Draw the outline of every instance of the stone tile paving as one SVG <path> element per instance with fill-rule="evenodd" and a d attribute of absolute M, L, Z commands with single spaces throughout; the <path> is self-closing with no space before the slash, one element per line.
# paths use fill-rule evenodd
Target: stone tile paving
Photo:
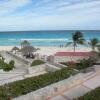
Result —
<path fill-rule="evenodd" d="M 91 90 L 85 87 L 80 85 L 81 86 L 78 86 L 70 90 L 63 93 L 63 95 L 71 99 L 74 98 L 75 98 L 83 95 L 87 92 Z"/>
<path fill-rule="evenodd" d="M 6 72 L 2 70 L 0 70 L 0 85 L 2 85 L 6 83 L 12 82 L 18 80 L 24 79 L 24 77 L 22 77 L 26 74 L 27 70 L 26 66 L 27 68 L 27 66 L 19 60 L 18 60 L 13 57 L 12 57 L 4 51 L 1 52 L 1 53 L 4 58 L 5 58 L 5 62 L 9 63 L 9 61 L 14 60 L 15 62 L 15 67 L 12 71 Z"/>
<path fill-rule="evenodd" d="M 92 89 L 94 89 L 99 86 L 100 86 L 100 75 L 97 76 L 83 83 L 83 85 Z"/>
<path fill-rule="evenodd" d="M 94 72 L 89 73 L 91 74 L 87 73 L 87 76 L 85 73 L 83 76 L 83 82 L 80 84 L 74 87 L 69 89 L 69 90 L 64 91 L 63 93 L 58 93 L 60 94 L 56 96 L 51 98 L 50 100 L 53 100 L 53 98 L 56 98 L 56 100 L 60 100 L 58 99 L 60 98 L 57 99 L 57 97 L 59 97 L 59 96 L 68 98 L 68 100 L 73 100 L 71 99 L 76 98 L 83 95 L 88 92 L 92 90 L 93 89 L 94 89 L 99 86 L 100 86 L 100 66 L 96 66 L 96 71 Z"/>
<path fill-rule="evenodd" d="M 55 97 L 50 100 L 66 100 L 63 96 L 59 95 Z"/>

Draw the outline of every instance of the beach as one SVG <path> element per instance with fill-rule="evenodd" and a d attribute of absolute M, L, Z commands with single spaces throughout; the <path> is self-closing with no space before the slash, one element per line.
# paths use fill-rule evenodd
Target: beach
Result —
<path fill-rule="evenodd" d="M 39 48 L 40 49 L 35 52 L 38 53 L 40 55 L 47 55 L 47 56 L 55 54 L 57 52 L 71 52 L 72 51 L 73 53 L 73 47 L 61 47 L 47 46 L 49 47 L 45 46 L 35 46 L 35 48 Z M 77 51 L 82 52 L 86 52 L 91 51 L 91 48 L 87 47 L 86 47 L 80 46 L 82 47 L 76 47 L 76 53 Z M 0 46 L 0 51 L 4 51 L 2 50 L 7 51 L 11 51 L 14 46 Z M 18 46 L 16 46 L 20 48 L 22 47 Z"/>
<path fill-rule="evenodd" d="M 26 40 L 27 41 L 28 41 L 30 45 L 36 47 L 34 48 L 39 48 L 39 49 L 36 53 L 40 54 L 41 55 L 52 55 L 56 53 L 57 52 L 67 52 L 74 51 L 73 48 L 72 44 L 67 46 L 66 45 L 72 42 L 72 33 L 75 31 L 69 30 L 71 31 L 65 30 L 61 30 L 63 31 L 22 31 L 16 32 L 18 31 L 6 32 L 0 32 L 0 51 L 4 50 L 9 51 L 14 47 L 16 46 L 19 47 L 20 50 L 21 46 L 20 48 L 22 41 Z M 91 40 L 91 39 L 95 37 L 96 38 L 100 39 L 100 31 L 84 31 L 86 30 L 82 31 L 83 34 L 86 41 L 87 42 Z M 92 49 L 88 47 L 83 45 L 81 45 L 76 47 L 76 51 L 85 52 L 89 51 Z"/>

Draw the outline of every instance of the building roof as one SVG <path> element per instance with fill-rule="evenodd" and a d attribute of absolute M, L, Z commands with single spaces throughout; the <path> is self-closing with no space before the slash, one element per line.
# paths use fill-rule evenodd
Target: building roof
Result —
<path fill-rule="evenodd" d="M 21 46 L 24 46 L 22 47 L 26 46 L 30 46 L 30 43 L 26 40 L 25 40 L 21 42 Z"/>
<path fill-rule="evenodd" d="M 57 56 L 90 56 L 94 53 L 88 52 L 58 52 L 54 55 Z"/>
<path fill-rule="evenodd" d="M 37 49 L 31 46 L 26 46 L 24 47 L 20 50 L 20 51 L 25 54 L 33 52 L 36 52 L 37 50 Z"/>
<path fill-rule="evenodd" d="M 17 47 L 13 47 L 12 50 L 19 50 L 19 48 Z"/>

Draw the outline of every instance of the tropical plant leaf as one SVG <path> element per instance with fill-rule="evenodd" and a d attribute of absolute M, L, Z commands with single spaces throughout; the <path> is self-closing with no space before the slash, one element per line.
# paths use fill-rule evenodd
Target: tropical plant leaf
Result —
<path fill-rule="evenodd" d="M 67 42 L 65 46 L 68 47 L 68 46 L 73 44 L 73 42 Z"/>

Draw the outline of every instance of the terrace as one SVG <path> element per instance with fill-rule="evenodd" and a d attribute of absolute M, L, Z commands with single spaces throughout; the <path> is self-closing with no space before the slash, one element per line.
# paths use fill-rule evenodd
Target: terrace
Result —
<path fill-rule="evenodd" d="M 77 62 L 79 60 L 83 59 L 87 59 L 95 54 L 91 52 L 58 52 L 52 56 L 51 55 L 51 59 L 49 56 L 50 61 L 54 61 L 52 62 L 57 63 L 63 62 L 72 61 Z M 51 60 L 52 59 L 54 60 Z"/>
<path fill-rule="evenodd" d="M 79 85 L 79 88 L 75 87 L 75 90 L 73 89 L 69 94 L 69 91 L 65 90 L 66 89 L 69 87 L 73 88 L 72 87 L 79 84 L 85 82 L 83 83 L 87 82 L 86 84 L 88 84 L 88 82 L 87 80 L 94 77 L 97 73 L 99 75 L 99 71 L 100 71 L 99 67 L 95 66 L 95 70 L 92 70 L 84 74 L 85 73 L 81 73 L 81 71 L 76 71 L 80 69 L 70 69 L 69 66 L 66 66 L 58 63 L 61 62 L 61 59 L 62 57 L 62 62 L 63 60 L 64 61 L 63 57 L 67 60 L 69 56 L 69 60 L 67 61 L 78 61 L 79 59 L 83 60 L 85 57 L 86 61 L 84 62 L 88 61 L 88 58 L 94 55 L 90 52 L 58 52 L 53 56 L 49 59 L 50 60 L 54 61 L 53 63 L 47 60 L 48 58 L 46 60 L 42 59 L 36 59 L 39 57 L 37 57 L 33 59 L 21 57 L 16 53 L 12 52 L 7 52 L 3 51 L 2 53 L 1 51 L 2 56 L 4 57 L 6 62 L 8 62 L 13 59 L 15 62 L 15 68 L 9 72 L 0 71 L 2 72 L 0 74 L 4 76 L 2 77 L 0 77 L 0 85 L 2 85 L 6 83 L 10 83 L 6 85 L 11 87 L 12 92 L 10 92 L 16 96 L 12 96 L 14 100 L 20 100 L 24 99 L 31 100 L 28 98 L 37 98 L 35 97 L 39 94 L 36 93 L 40 93 L 39 97 L 40 99 L 38 100 L 41 100 L 42 96 L 43 98 L 47 98 L 50 97 L 51 100 L 55 98 L 55 94 L 58 95 L 58 99 L 66 96 L 66 94 L 65 92 L 67 91 L 67 96 L 69 99 L 68 94 L 73 96 L 70 97 L 74 97 L 80 96 L 89 91 L 89 90 L 84 87 Z M 14 92 L 12 86 L 13 85 L 16 84 L 16 88 L 17 87 L 23 89 L 21 90 L 17 90 L 20 92 Z M 52 59 L 54 57 L 60 57 L 60 60 L 56 62 L 55 63 L 55 59 Z M 80 95 L 74 94 L 76 95 L 73 95 L 73 91 L 76 91 Z M 32 83 L 35 82 L 37 83 L 35 85 L 31 87 Z M 91 67 L 93 65 L 87 65 L 85 68 Z M 22 55 L 26 54 L 26 52 L 26 50 L 25 49 L 23 54 L 22 52 Z M 97 85 L 93 86 L 95 87 L 99 86 L 99 80 Z M 22 97 L 14 98 L 17 96 L 21 95 L 20 96 Z M 29 82 L 29 87 L 27 86 L 27 82 Z M 58 93 L 62 93 L 63 91 L 63 96 Z M 97 81 L 97 79 L 100 77 L 98 76 L 95 80 Z M 83 91 L 78 91 L 81 89 L 83 89 Z M 39 88 L 43 87 L 43 89 L 42 90 Z M 12 85 L 11 84 L 10 82 L 13 82 Z M 29 51 L 27 51 L 28 52 L 27 54 L 29 54 Z M 27 94 L 24 96 L 22 95 L 25 94 Z M 17 85 L 16 83 L 17 83 L 19 84 Z M 92 84 L 91 87 L 93 87 Z M 64 88 L 64 92 L 65 91 L 64 93 L 63 90 Z M 23 51 L 22 48 L 21 50 Z M 82 66 L 81 67 L 83 70 Z M 18 81 L 16 82 L 13 81 Z M 31 93 L 28 92 L 33 92 Z M 31 81 L 32 79 L 33 81 Z M 37 84 L 38 82 L 38 86 Z M 24 89 L 25 87 L 25 91 Z M 62 87 L 62 91 L 61 89 Z M 69 98 L 71 99 L 73 98 Z M 67 83 L 67 86 L 66 85 Z M 23 87 L 20 87 L 21 86 Z M 47 87 L 44 87 L 45 86 Z M 38 89 L 40 90 L 37 90 Z M 39 92 L 36 92 L 37 91 Z"/>
<path fill-rule="evenodd" d="M 30 59 L 31 61 L 28 60 L 19 56 L 18 54 L 18 57 L 16 52 L 16 54 L 11 52 L 2 51 L 1 54 L 5 59 L 5 62 L 9 63 L 9 61 L 14 60 L 15 64 L 15 68 L 14 69 L 7 72 L 6 72 L 2 70 L 0 70 L 0 76 L 4 75 L 2 76 L 4 77 L 0 77 L 0 85 L 11 82 L 18 80 L 20 80 L 24 79 L 28 77 L 32 77 L 36 76 L 50 72 L 53 72 L 57 70 L 62 69 L 57 67 L 57 66 L 46 63 L 43 61 L 42 60 Z"/>

